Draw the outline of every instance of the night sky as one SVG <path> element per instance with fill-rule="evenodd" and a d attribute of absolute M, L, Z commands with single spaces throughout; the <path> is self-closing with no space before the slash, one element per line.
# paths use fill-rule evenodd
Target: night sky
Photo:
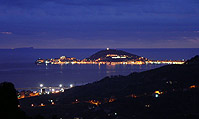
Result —
<path fill-rule="evenodd" d="M 46 48 L 104 48 L 108 47 L 113 48 L 199 48 L 199 0 L 0 0 L 0 48 L 14 48 L 23 47 Z"/>

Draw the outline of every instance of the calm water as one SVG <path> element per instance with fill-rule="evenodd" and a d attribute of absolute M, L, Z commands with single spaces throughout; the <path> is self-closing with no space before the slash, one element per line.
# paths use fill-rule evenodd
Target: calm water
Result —
<path fill-rule="evenodd" d="M 37 87 L 41 82 L 46 86 L 55 86 L 61 84 L 65 85 L 74 84 L 78 85 L 96 81 L 101 79 L 106 76 L 117 75 L 127 75 L 132 72 L 139 72 L 162 66 L 160 65 L 140 65 L 142 66 L 136 65 L 99 65 L 74 64 L 62 65 L 35 65 L 34 62 L 37 58 L 54 58 L 59 57 L 63 55 L 71 57 L 75 57 L 79 59 L 82 59 L 87 57 L 100 50 L 101 49 L 45 49 L 23 50 L 10 50 L 0 49 L 0 82 L 6 81 L 13 82 L 17 88 L 28 87 Z M 168 59 L 174 59 L 178 60 L 183 59 L 188 59 L 194 56 L 199 54 L 199 49 L 122 49 L 131 53 L 149 58 L 150 59 L 159 59 L 163 60 Z"/>

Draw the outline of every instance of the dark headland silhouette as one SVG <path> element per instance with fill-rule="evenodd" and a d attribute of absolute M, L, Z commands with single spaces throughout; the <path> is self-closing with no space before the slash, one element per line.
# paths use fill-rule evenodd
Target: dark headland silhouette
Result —
<path fill-rule="evenodd" d="M 179 65 L 168 65 L 155 69 L 138 73 L 135 72 L 130 74 L 127 76 L 116 76 L 106 77 L 99 81 L 85 85 L 75 87 L 71 89 L 67 90 L 63 93 L 58 94 L 44 95 L 36 97 L 26 98 L 20 100 L 21 105 L 21 109 L 27 113 L 27 115 L 34 117 L 36 115 L 41 115 L 47 119 L 53 118 L 74 119 L 198 119 L 199 117 L 199 56 L 195 56 L 195 57 L 185 62 L 185 64 Z M 30 104 L 38 105 L 42 103 L 46 105 L 42 107 L 39 106 L 31 107 Z M 52 100 L 56 103 L 53 105 L 50 104 L 49 100 Z M 16 100 L 16 96 L 8 97 Z M 0 88 L 2 93 L 3 93 L 2 88 Z M 11 105 L 7 108 L 12 108 Z M 6 100 L 1 100 L 2 102 Z M 12 104 L 16 106 L 17 102 L 16 104 Z"/>

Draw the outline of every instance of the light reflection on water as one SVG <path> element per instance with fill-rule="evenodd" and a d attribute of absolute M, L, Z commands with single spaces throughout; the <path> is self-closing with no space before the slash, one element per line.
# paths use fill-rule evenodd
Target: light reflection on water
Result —
<path fill-rule="evenodd" d="M 17 88 L 32 87 L 36 87 L 41 83 L 45 85 L 46 86 L 56 86 L 60 84 L 62 84 L 66 86 L 70 84 L 78 85 L 93 82 L 99 80 L 107 76 L 118 75 L 127 75 L 133 72 L 139 72 L 155 68 L 162 66 L 163 65 L 110 65 L 100 64 L 102 65 L 94 64 L 78 64 L 56 65 L 36 65 L 32 63 L 15 63 L 11 64 L 7 63 L 9 64 L 0 64 L 0 82 L 6 81 L 13 82 Z"/>

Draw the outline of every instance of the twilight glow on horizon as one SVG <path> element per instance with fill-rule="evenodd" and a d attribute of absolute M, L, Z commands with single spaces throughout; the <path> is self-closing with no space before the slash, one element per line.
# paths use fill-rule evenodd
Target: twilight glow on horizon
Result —
<path fill-rule="evenodd" d="M 108 48 L 106 47 L 113 48 L 199 48 L 199 0 L 70 0 L 72 1 L 66 0 L 0 0 L 0 48 L 34 47 L 35 48 Z"/>

